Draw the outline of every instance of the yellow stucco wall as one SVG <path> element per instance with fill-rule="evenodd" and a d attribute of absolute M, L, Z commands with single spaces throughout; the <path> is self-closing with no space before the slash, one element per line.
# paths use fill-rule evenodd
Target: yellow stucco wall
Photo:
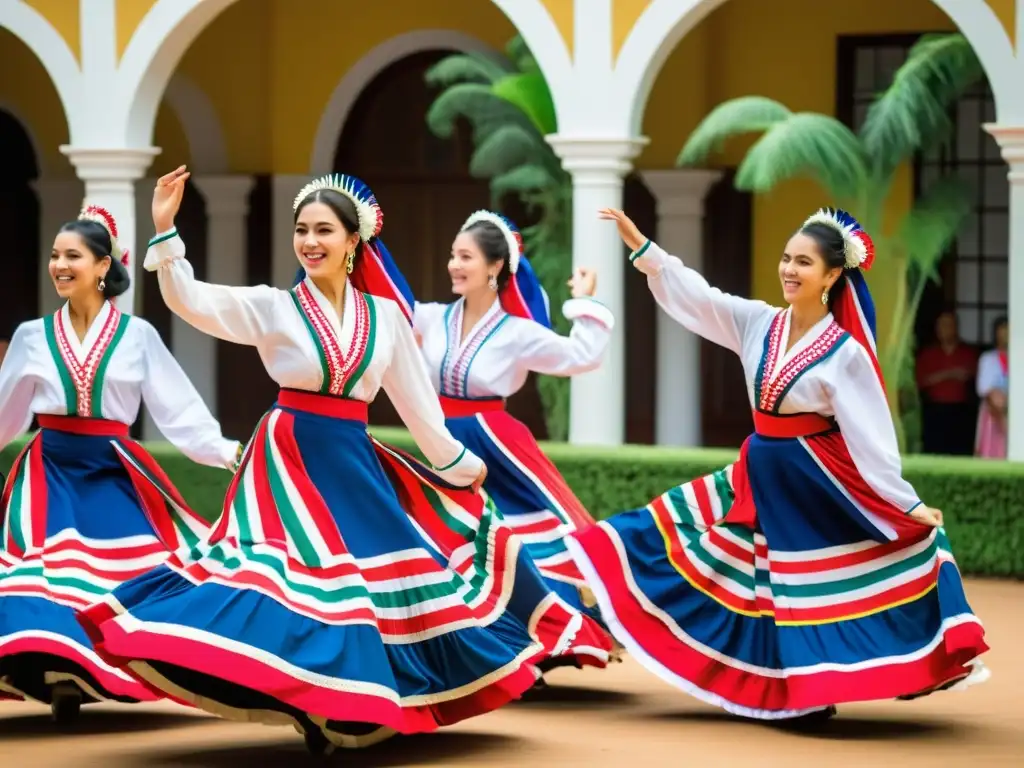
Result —
<path fill-rule="evenodd" d="M 515 30 L 495 5 L 477 0 L 451 0 L 441 6 L 424 4 L 416 0 L 393 0 L 386 6 L 343 4 L 330 0 L 304 0 L 304 14 L 294 14 L 292 0 L 243 0 L 231 6 L 206 29 L 187 51 L 178 70 L 205 91 L 214 105 L 224 129 L 232 171 L 245 172 L 307 173 L 318 122 L 339 80 L 358 61 L 381 42 L 400 34 L 429 27 L 461 30 L 501 49 Z M 231 56 L 223 55 L 230 45 Z"/>
<path fill-rule="evenodd" d="M 25 0 L 26 4 L 32 7 L 49 22 L 52 27 L 61 35 L 77 59 L 81 60 L 81 51 L 79 30 L 80 6 L 78 0 Z"/>

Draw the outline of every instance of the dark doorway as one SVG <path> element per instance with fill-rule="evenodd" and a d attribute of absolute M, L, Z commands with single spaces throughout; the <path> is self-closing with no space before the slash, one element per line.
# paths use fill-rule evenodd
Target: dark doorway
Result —
<path fill-rule="evenodd" d="M 413 54 L 389 66 L 367 86 L 354 105 L 337 144 L 334 167 L 337 172 L 355 175 L 370 185 L 384 212 L 382 238 L 419 301 L 450 302 L 452 297 L 445 267 L 453 238 L 469 214 L 478 209 L 492 206 L 488 182 L 471 176 L 468 169 L 473 147 L 469 126 L 461 126 L 450 140 L 437 138 L 428 129 L 425 116 L 437 93 L 425 83 L 426 70 L 453 52 L 438 50 Z M 538 438 L 544 439 L 546 431 L 540 400 L 532 379 L 509 402 L 509 412 L 523 421 Z M 401 421 L 383 391 L 371 407 L 371 424 L 400 425 Z M 503 206 L 503 211 L 522 227 L 529 224 L 513 206 Z"/>
<path fill-rule="evenodd" d="M 0 288 L 0 340 L 9 341 L 16 327 L 21 323 L 38 317 L 42 247 L 40 240 L 39 204 L 31 183 L 39 177 L 38 163 L 30 137 L 22 124 L 8 112 L 0 109 L 0 217 L 13 225 L 7 228 L 5 239 L 5 251 L 9 258 L 5 259 L 3 284 Z"/>

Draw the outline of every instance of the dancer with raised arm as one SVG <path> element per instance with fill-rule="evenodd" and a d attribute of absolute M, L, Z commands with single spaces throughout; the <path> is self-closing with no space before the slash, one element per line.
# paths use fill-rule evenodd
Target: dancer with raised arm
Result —
<path fill-rule="evenodd" d="M 988 673 L 978 656 L 987 650 L 982 625 L 970 608 L 937 509 L 926 506 L 903 476 L 897 442 L 875 351 L 874 307 L 863 274 L 871 265 L 875 250 L 867 233 L 844 211 L 823 209 L 808 218 L 785 246 L 777 269 L 787 309 L 723 293 L 645 237 L 622 211 L 604 210 L 601 217 L 614 222 L 659 305 L 687 329 L 739 355 L 752 402 L 755 431 L 744 444 L 736 464 L 668 491 L 643 509 L 624 512 L 577 535 L 569 545 L 599 600 L 604 619 L 633 656 L 659 677 L 702 700 L 742 716 L 764 719 L 827 719 L 845 702 L 911 697 L 984 680 Z"/>
<path fill-rule="evenodd" d="M 55 238 L 48 271 L 63 305 L 55 314 L 19 325 L 0 370 L 0 447 L 27 431 L 35 415 L 40 427 L 13 462 L 2 494 L 0 557 L 0 693 L 50 703 L 56 721 L 67 722 L 77 714 L 81 704 L 102 701 L 134 702 L 158 698 L 134 678 L 100 659 L 74 614 L 122 582 L 163 562 L 171 552 L 192 546 L 210 530 L 208 522 L 191 510 L 153 458 L 128 434 L 143 402 L 163 435 L 194 462 L 234 470 L 241 456 L 242 444 L 224 438 L 216 420 L 150 323 L 117 309 L 114 299 L 128 289 L 127 252 L 120 251 L 114 219 L 103 208 L 88 206 L 77 220 L 64 224 Z"/>
<path fill-rule="evenodd" d="M 470 215 L 454 240 L 447 268 L 457 300 L 451 303 L 415 303 L 414 324 L 433 385 L 438 393 L 451 433 L 487 462 L 488 475 L 483 487 L 503 518 L 526 543 L 526 549 L 548 586 L 568 608 L 589 613 L 580 594 L 586 586 L 563 541 L 568 534 L 595 523 L 524 424 L 507 413 L 505 400 L 523 387 L 530 373 L 569 377 L 596 369 L 603 359 L 615 321 L 610 311 L 595 299 L 596 273 L 578 268 L 569 283 L 573 297 L 563 304 L 562 313 L 574 323 L 570 336 L 561 336 L 552 329 L 547 298 L 524 254 L 522 237 L 512 221 L 498 213 L 482 210 Z M 612 649 L 611 637 L 590 616 L 570 647 L 538 664 L 544 670 L 563 665 L 606 666 Z"/>
<path fill-rule="evenodd" d="M 483 462 L 450 434 L 416 345 L 402 282 L 380 239 L 383 214 L 370 189 L 354 176 L 332 175 L 313 181 L 295 199 L 293 247 L 304 274 L 292 291 L 265 286 L 231 287 L 197 281 L 173 223 L 188 174 L 184 167 L 159 180 L 152 205 L 156 230 L 144 266 L 157 273 L 167 306 L 196 328 L 223 340 L 255 346 L 281 393 L 251 438 L 213 534 L 195 551 L 126 584 L 81 616 L 109 655 L 156 689 L 223 717 L 274 724 L 290 723 L 304 733 L 310 751 L 367 746 L 396 733 L 424 732 L 496 709 L 531 688 L 538 674 L 530 662 L 545 650 L 507 607 L 520 541 L 486 515 L 478 487 L 487 474 Z M 374 440 L 366 432 L 368 405 L 383 386 L 433 470 Z M 457 565 L 481 552 L 491 570 L 465 579 Z"/>

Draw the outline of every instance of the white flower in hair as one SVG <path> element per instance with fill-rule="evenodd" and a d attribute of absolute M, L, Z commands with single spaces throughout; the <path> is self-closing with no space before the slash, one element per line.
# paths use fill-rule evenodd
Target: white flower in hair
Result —
<path fill-rule="evenodd" d="M 814 224 L 824 225 L 838 232 L 844 240 L 844 247 L 845 269 L 859 269 L 867 271 L 873 263 L 875 252 L 873 241 L 863 229 L 857 220 L 845 211 L 840 209 L 822 208 L 804 221 L 804 227 Z"/>
<path fill-rule="evenodd" d="M 383 213 L 372 191 L 361 179 L 345 174 L 328 174 L 310 182 L 299 191 L 293 203 L 293 211 L 297 210 L 301 202 L 312 193 L 321 190 L 332 190 L 348 198 L 354 204 L 357 214 L 360 240 L 366 242 L 380 234 L 383 221 Z"/>
<path fill-rule="evenodd" d="M 521 234 L 512 222 L 500 214 L 486 210 L 479 210 L 470 215 L 463 225 L 460 231 L 464 231 L 473 225 L 480 222 L 488 222 L 496 226 L 502 233 L 505 238 L 510 255 L 509 262 L 509 270 L 512 275 L 516 274 L 523 251 L 523 242 Z"/>
<path fill-rule="evenodd" d="M 91 221 L 99 224 L 105 228 L 110 236 L 112 249 L 111 256 L 112 260 L 118 261 L 127 268 L 129 254 L 127 250 L 122 252 L 119 242 L 116 222 L 112 214 L 106 209 L 97 205 L 85 205 L 78 216 L 79 220 Z"/>

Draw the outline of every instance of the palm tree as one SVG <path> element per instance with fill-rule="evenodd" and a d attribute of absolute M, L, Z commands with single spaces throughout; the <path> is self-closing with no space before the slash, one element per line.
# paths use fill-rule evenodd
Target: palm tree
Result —
<path fill-rule="evenodd" d="M 571 179 L 544 137 L 557 131 L 554 103 L 545 79 L 523 39 L 517 35 L 506 47 L 508 62 L 500 62 L 480 53 L 454 54 L 438 62 L 425 74 L 428 85 L 443 88 L 431 106 L 426 117 L 431 132 L 442 138 L 451 138 L 459 119 L 465 119 L 472 128 L 474 150 L 470 164 L 471 175 L 489 180 L 493 207 L 499 209 L 503 198 L 514 194 L 538 220 L 534 225 L 521 228 L 527 254 L 554 307 L 567 297 L 565 281 L 571 270 Z M 565 440 L 568 432 L 568 380 L 543 375 L 537 379 L 550 440 Z M 552 312 L 552 321 L 558 331 L 566 331 L 567 323 L 558 312 Z"/>
<path fill-rule="evenodd" d="M 856 134 L 834 117 L 815 113 L 795 113 L 779 102 L 760 96 L 746 96 L 723 103 L 709 113 L 688 139 L 677 160 L 680 165 L 703 164 L 728 138 L 756 131 L 763 134 L 748 151 L 736 173 L 735 187 L 757 193 L 768 192 L 786 180 L 804 176 L 814 179 L 841 204 L 856 215 L 876 240 L 876 265 L 897 282 L 897 296 L 890 328 L 879 330 L 881 364 L 891 392 L 904 394 L 904 385 L 913 381 L 913 328 L 920 301 L 928 280 L 938 280 L 937 266 L 973 205 L 969 189 L 956 177 L 942 177 L 918 198 L 895 230 L 887 233 L 880 226 L 885 205 L 898 167 L 921 151 L 927 151 L 948 141 L 952 133 L 951 108 L 965 91 L 983 78 L 983 69 L 968 41 L 960 34 L 939 34 L 920 37 L 890 85 L 870 106 L 862 127 Z M 900 397 L 891 397 L 891 406 L 900 426 Z M 900 428 L 901 442 L 905 442 L 905 430 Z"/>

